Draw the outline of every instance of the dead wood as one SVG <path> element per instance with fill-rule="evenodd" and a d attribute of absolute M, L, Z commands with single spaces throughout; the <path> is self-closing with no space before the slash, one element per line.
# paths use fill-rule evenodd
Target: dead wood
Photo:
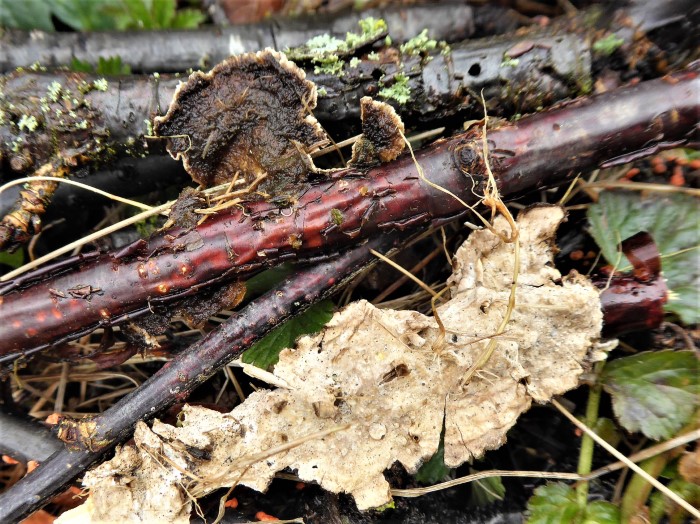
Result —
<path fill-rule="evenodd" d="M 176 357 L 152 376 L 138 389 L 98 416 L 80 421 L 64 421 L 63 434 L 73 436 L 72 447 L 67 447 L 52 456 L 38 468 L 0 496 L 0 522 L 16 522 L 45 504 L 50 498 L 106 454 L 116 445 L 127 439 L 138 421 L 150 418 L 174 402 L 184 401 L 192 390 L 206 380 L 280 322 L 303 311 L 313 303 L 327 296 L 366 266 L 372 258 L 370 247 L 384 251 L 391 248 L 396 236 L 387 234 L 382 238 L 373 240 L 334 259 L 306 268 L 301 268 L 293 275 L 234 315 L 217 329 Z"/>
<path fill-rule="evenodd" d="M 100 326 L 118 324 L 203 290 L 213 283 L 246 278 L 255 272 L 286 260 L 308 261 L 320 256 L 330 256 L 379 233 L 443 224 L 466 215 L 466 207 L 444 189 L 471 205 L 478 202 L 484 182 L 481 129 L 477 126 L 465 133 L 436 143 L 415 156 L 431 185 L 421 178 L 412 159 L 406 155 L 391 163 L 365 170 L 351 168 L 333 172 L 328 179 L 312 184 L 291 204 L 282 208 L 272 202 L 250 202 L 242 209 L 217 215 L 194 229 L 173 228 L 117 252 L 84 256 L 24 275 L 3 285 L 0 312 L 0 354 L 5 362 L 75 338 Z M 583 170 L 622 163 L 685 143 L 693 135 L 698 119 L 697 91 L 700 83 L 697 71 L 686 71 L 576 102 L 489 131 L 491 162 L 501 194 L 508 196 L 564 183 Z"/>
<path fill-rule="evenodd" d="M 465 119 L 479 118 L 481 111 L 479 92 L 484 91 L 490 115 L 503 116 L 535 111 L 561 100 L 589 92 L 593 85 L 608 86 L 632 75 L 646 77 L 685 59 L 692 40 L 684 39 L 671 46 L 663 42 L 655 45 L 644 31 L 645 26 L 657 30 L 678 23 L 678 12 L 687 6 L 680 0 L 652 13 L 663 21 L 650 25 L 647 5 L 637 6 L 610 17 L 599 8 L 571 20 L 564 20 L 545 30 L 531 30 L 520 35 L 474 41 L 446 50 L 382 48 L 377 55 L 365 53 L 337 64 L 343 66 L 332 75 L 307 62 L 307 76 L 317 84 L 319 95 L 315 116 L 327 126 L 330 122 L 352 128 L 359 122 L 360 99 L 367 95 L 390 102 L 408 123 L 425 123 L 456 116 Z M 105 163 L 123 154 L 138 156 L 162 150 L 159 142 L 148 138 L 154 116 L 162 114 L 171 98 L 178 80 L 171 77 L 125 77 L 108 81 L 99 77 L 75 73 L 39 73 L 24 71 L 11 74 L 0 81 L 4 97 L 0 99 L 0 168 L 8 177 L 35 174 L 59 176 L 72 174 L 78 166 Z M 0 248 L 12 248 L 26 241 L 41 228 L 41 217 L 57 185 L 52 182 L 34 182 L 28 186 L 13 210 L 4 216 L 0 229 Z M 619 35 L 621 60 L 611 62 L 614 68 L 598 71 L 589 42 Z"/>
<path fill-rule="evenodd" d="M 75 59 L 94 64 L 99 57 L 120 56 L 124 62 L 129 64 L 134 72 L 184 72 L 190 69 L 206 69 L 232 55 L 269 48 L 280 50 L 300 45 L 317 35 L 328 33 L 344 38 L 346 32 L 356 30 L 358 21 L 367 16 L 384 19 L 388 25 L 393 42 L 404 42 L 427 28 L 432 38 L 453 42 L 469 38 L 475 31 L 473 8 L 461 2 L 433 5 L 397 6 L 360 12 L 348 11 L 335 15 L 319 15 L 296 18 L 273 18 L 259 23 L 197 30 L 172 30 L 155 32 L 89 33 L 45 33 L 14 31 L 6 31 L 0 39 L 0 71 L 5 72 L 37 63 L 47 67 L 67 66 Z"/>

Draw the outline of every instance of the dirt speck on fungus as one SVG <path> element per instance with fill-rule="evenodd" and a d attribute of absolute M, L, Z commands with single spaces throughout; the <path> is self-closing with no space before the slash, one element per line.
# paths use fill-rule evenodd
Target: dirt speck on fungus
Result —
<path fill-rule="evenodd" d="M 257 391 L 227 415 L 200 407 L 185 406 L 179 428 L 155 420 L 151 429 L 140 422 L 135 435 L 135 444 L 121 447 L 114 458 L 85 474 L 84 485 L 91 490 L 90 503 L 73 511 L 90 521 L 113 520 L 116 515 L 143 522 L 162 520 L 187 523 L 191 498 L 237 482 L 261 491 L 266 489 L 276 472 L 290 467 L 305 481 L 315 481 L 328 491 L 351 493 L 360 509 L 376 508 L 392 500 L 384 471 L 397 461 L 413 473 L 437 451 L 444 419 L 445 462 L 451 468 L 504 444 L 507 432 L 533 401 L 543 402 L 576 386 L 580 375 L 594 359 L 605 357 L 599 344 L 602 321 L 598 292 L 587 279 L 575 273 L 563 277 L 552 264 L 555 251 L 554 234 L 565 213 L 556 206 L 541 206 L 524 211 L 519 218 L 520 265 L 515 308 L 489 362 L 464 385 L 464 374 L 479 357 L 500 324 L 507 307 L 513 274 L 514 248 L 487 229 L 474 232 L 455 254 L 454 272 L 448 281 L 451 298 L 437 309 L 448 335 L 441 346 L 436 319 L 414 311 L 380 310 L 365 301 L 354 302 L 335 315 L 320 334 L 300 338 L 295 347 L 283 350 L 272 377 L 279 388 Z M 188 447 L 211 450 L 207 461 L 185 453 Z M 499 216 L 493 227 L 507 236 L 511 226 Z M 57 523 L 75 522 L 68 511 Z M 277 447 L 262 460 L 249 460 Z M 281 447 L 302 437 L 294 447 Z"/>

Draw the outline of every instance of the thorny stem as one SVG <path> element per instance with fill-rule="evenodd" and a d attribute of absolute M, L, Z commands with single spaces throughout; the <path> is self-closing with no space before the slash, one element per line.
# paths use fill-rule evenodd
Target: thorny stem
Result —
<path fill-rule="evenodd" d="M 597 422 L 602 391 L 602 385 L 597 379 L 596 382 L 590 389 L 586 410 L 585 423 L 589 428 L 594 428 Z M 584 476 L 591 472 L 594 449 L 594 441 L 587 433 L 583 433 L 577 471 L 579 475 Z M 576 490 L 577 500 L 579 507 L 583 508 L 587 505 L 588 499 L 589 484 L 587 480 L 578 484 Z M 595 367 L 595 376 L 599 377 L 604 366 L 604 362 L 599 362 Z"/>

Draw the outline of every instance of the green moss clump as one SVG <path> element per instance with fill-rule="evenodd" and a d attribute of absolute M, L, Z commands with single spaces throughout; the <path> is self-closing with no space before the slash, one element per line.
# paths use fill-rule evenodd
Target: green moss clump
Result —
<path fill-rule="evenodd" d="M 423 31 L 400 46 L 401 53 L 416 56 L 422 53 L 432 51 L 437 47 L 438 43 L 437 41 L 428 37 L 428 30 L 424 29 Z"/>

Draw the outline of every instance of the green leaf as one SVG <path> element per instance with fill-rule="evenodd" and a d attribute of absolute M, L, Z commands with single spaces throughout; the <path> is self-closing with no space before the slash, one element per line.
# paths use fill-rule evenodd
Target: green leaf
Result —
<path fill-rule="evenodd" d="M 274 267 L 259 273 L 246 281 L 246 300 L 252 299 L 264 293 L 280 283 L 295 270 L 291 264 L 285 263 Z"/>
<path fill-rule="evenodd" d="M 193 9 L 180 9 L 174 16 L 171 27 L 181 29 L 193 29 L 198 27 L 206 20 L 206 16 L 200 11 Z"/>
<path fill-rule="evenodd" d="M 445 466 L 444 461 L 444 444 L 443 435 L 441 435 L 439 446 L 435 454 L 419 468 L 415 475 L 415 479 L 420 483 L 428 485 L 432 485 L 440 482 L 450 473 L 451 469 Z"/>
<path fill-rule="evenodd" d="M 116 28 L 113 22 L 109 17 L 102 16 L 102 8 L 104 4 L 114 3 L 115 0 L 52 0 L 48 2 L 54 15 L 67 25 L 77 30 L 86 31 L 102 31 Z"/>
<path fill-rule="evenodd" d="M 69 66 L 70 70 L 75 72 L 94 73 L 95 71 L 95 67 L 87 61 L 83 61 L 73 57 Z"/>
<path fill-rule="evenodd" d="M 693 351 L 660 351 L 643 353 L 618 359 L 607 364 L 601 376 L 601 381 L 606 391 L 612 395 L 614 412 L 624 428 L 632 432 L 640 431 L 650 438 L 657 440 L 671 437 L 691 420 L 700 392 L 700 368 L 698 358 Z"/>
<path fill-rule="evenodd" d="M 123 63 L 120 56 L 113 56 L 108 58 L 98 57 L 98 64 L 96 68 L 96 73 L 99 75 L 127 75 L 131 74 L 131 68 L 129 64 Z"/>
<path fill-rule="evenodd" d="M 500 476 L 494 476 L 481 479 L 471 483 L 471 490 L 469 498 L 470 505 L 480 507 L 487 506 L 496 502 L 504 499 L 506 490 L 504 485 Z M 475 473 L 478 471 L 470 469 L 470 473 Z"/>
<path fill-rule="evenodd" d="M 252 364 L 263 369 L 268 369 L 277 363 L 280 351 L 285 348 L 292 347 L 299 336 L 318 332 L 332 317 L 334 307 L 332 301 L 326 300 L 312 306 L 303 313 L 291 319 L 274 329 L 263 338 L 254 344 L 241 356 L 244 363 Z"/>
<path fill-rule="evenodd" d="M 593 502 L 584 507 L 578 505 L 575 491 L 567 485 L 562 483 L 549 483 L 536 489 L 534 495 L 530 499 L 527 506 L 529 514 L 526 523 L 531 524 L 620 524 L 620 519 L 619 509 L 611 503 L 600 501 Z"/>
<path fill-rule="evenodd" d="M 700 282 L 700 208 L 696 198 L 683 194 L 643 196 L 637 192 L 604 191 L 600 195 L 600 200 L 589 208 L 588 217 L 591 227 L 591 233 L 609 264 L 616 265 L 620 257 L 617 246 L 619 242 L 641 231 L 648 231 L 653 237 L 662 256 L 662 270 L 670 291 L 669 301 L 665 306 L 666 311 L 677 314 L 685 324 L 700 323 L 700 301 L 698 297 Z M 619 268 L 630 264 L 623 255 Z"/>
<path fill-rule="evenodd" d="M 0 0 L 0 26 L 25 30 L 38 29 L 46 31 L 54 31 L 54 27 L 51 18 L 51 4 L 45 0 Z"/>
<path fill-rule="evenodd" d="M 17 268 L 24 264 L 24 251 L 20 249 L 12 253 L 5 251 L 0 251 L 0 264 L 4 264 L 13 268 Z"/>

